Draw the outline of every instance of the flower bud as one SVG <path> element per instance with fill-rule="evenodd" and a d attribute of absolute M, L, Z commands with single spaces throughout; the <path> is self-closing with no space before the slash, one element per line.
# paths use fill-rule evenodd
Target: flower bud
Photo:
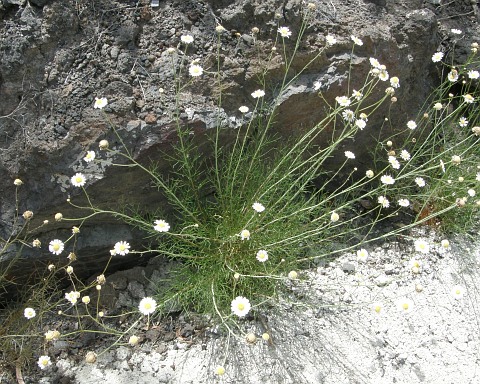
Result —
<path fill-rule="evenodd" d="M 97 358 L 97 354 L 95 352 L 91 351 L 90 351 L 86 353 L 85 361 L 88 363 L 95 363 Z"/>
<path fill-rule="evenodd" d="M 14 181 L 14 185 L 17 186 L 19 186 L 23 184 L 22 180 L 20 179 L 15 179 Z"/>
<path fill-rule="evenodd" d="M 457 165 L 461 163 L 461 157 L 457 155 L 453 155 L 452 158 L 452 163 L 455 165 Z"/>
<path fill-rule="evenodd" d="M 105 276 L 102 274 L 98 276 L 97 276 L 96 280 L 98 284 L 105 284 L 106 280 Z"/>
<path fill-rule="evenodd" d="M 109 145 L 109 142 L 106 140 L 102 140 L 99 142 L 99 146 L 100 150 L 104 150 L 108 149 Z"/>
<path fill-rule="evenodd" d="M 22 214 L 24 215 L 22 215 L 25 220 L 30 220 L 33 216 L 33 212 L 29 210 L 26 211 Z"/>
<path fill-rule="evenodd" d="M 254 333 L 249 333 L 246 335 L 246 339 L 248 343 L 254 344 L 256 341 L 256 337 Z"/>
<path fill-rule="evenodd" d="M 133 346 L 137 345 L 139 341 L 139 338 L 135 335 L 131 335 L 133 336 L 130 336 L 128 343 Z"/>

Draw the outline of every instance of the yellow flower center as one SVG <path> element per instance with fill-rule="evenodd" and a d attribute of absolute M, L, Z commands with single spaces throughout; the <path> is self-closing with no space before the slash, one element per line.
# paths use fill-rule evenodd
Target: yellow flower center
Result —
<path fill-rule="evenodd" d="M 76 183 L 81 183 L 83 181 L 82 177 L 78 176 L 75 178 Z"/>
<path fill-rule="evenodd" d="M 245 305 L 243 303 L 239 303 L 237 306 L 237 307 L 239 310 L 243 310 L 245 309 Z"/>
<path fill-rule="evenodd" d="M 60 247 L 60 245 L 56 243 L 56 244 L 53 245 L 54 252 L 55 251 L 59 251 Z"/>
<path fill-rule="evenodd" d="M 374 308 L 375 312 L 380 313 L 381 309 L 382 308 L 378 305 L 377 304 Z"/>
<path fill-rule="evenodd" d="M 409 308 L 409 304 L 408 303 L 404 303 L 403 302 L 402 307 L 404 310 L 408 310 Z"/>
<path fill-rule="evenodd" d="M 151 303 L 148 303 L 148 302 L 144 304 L 144 308 L 148 310 L 151 309 Z"/>
<path fill-rule="evenodd" d="M 455 294 L 460 295 L 461 294 L 461 290 L 460 289 L 456 289 L 458 290 L 455 290 Z"/>

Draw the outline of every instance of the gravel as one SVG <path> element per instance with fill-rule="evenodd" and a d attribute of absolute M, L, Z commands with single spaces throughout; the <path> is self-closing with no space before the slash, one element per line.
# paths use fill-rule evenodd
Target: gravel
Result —
<path fill-rule="evenodd" d="M 319 383 L 328 384 L 351 383 L 395 383 L 456 384 L 480 382 L 478 316 L 479 308 L 477 284 L 479 280 L 480 244 L 472 239 L 479 234 L 450 237 L 451 249 L 444 250 L 439 243 L 444 238 L 425 228 L 419 228 L 409 238 L 371 248 L 366 262 L 357 261 L 355 253 L 346 254 L 324 266 L 300 272 L 298 280 L 285 282 L 287 290 L 276 302 L 258 309 L 256 320 L 243 320 L 238 323 L 237 337 L 230 336 L 217 326 L 207 330 L 208 339 L 191 343 L 177 333 L 171 341 L 158 344 L 148 340 L 134 348 L 122 346 L 101 354 L 95 364 L 78 363 L 78 357 L 70 356 L 57 360 L 51 372 L 38 379 L 39 383 L 57 382 L 58 377 L 68 377 L 71 383 L 114 383 L 118 384 L 155 383 L 183 384 L 206 383 Z M 430 244 L 430 252 L 426 254 L 415 252 L 414 239 L 424 239 Z M 413 309 L 407 314 L 398 309 L 398 301 L 405 298 L 413 301 Z M 451 289 L 457 285 L 466 290 L 462 298 L 452 297 Z M 413 273 L 410 264 L 413 257 L 420 262 L 420 273 Z M 256 343 L 247 343 L 244 336 L 252 331 L 257 337 Z M 226 374 L 220 377 L 215 375 L 216 366 L 225 366 Z M 262 340 L 261 336 L 265 331 L 271 334 L 270 342 Z M 372 303 L 381 303 L 380 314 L 373 310 Z M 193 326 L 189 324 L 182 331 L 193 331 Z"/>

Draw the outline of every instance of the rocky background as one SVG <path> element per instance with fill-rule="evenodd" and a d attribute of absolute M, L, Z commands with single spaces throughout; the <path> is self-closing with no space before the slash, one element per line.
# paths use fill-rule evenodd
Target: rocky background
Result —
<path fill-rule="evenodd" d="M 223 105 L 217 109 L 213 75 L 207 73 L 182 93 L 180 100 L 181 118 L 201 140 L 202 133 L 214 126 L 218 115 L 232 128 L 242 123 L 237 107 L 254 104 L 249 94 L 258 88 L 257 76 L 273 46 L 279 25 L 290 27 L 294 34 L 287 44 L 293 46 L 306 4 L 298 0 L 212 0 L 208 1 L 162 0 L 159 7 L 152 8 L 149 1 L 82 0 L 72 1 L 38 0 L 0 0 L 0 7 L 0 234 L 3 238 L 12 231 L 11 224 L 15 209 L 13 180 L 18 177 L 25 182 L 20 191 L 20 213 L 28 209 L 34 212 L 33 228 L 47 219 L 51 222 L 33 234 L 47 244 L 52 238 L 67 238 L 73 223 L 53 221 L 54 213 L 61 212 L 66 217 L 78 217 L 79 213 L 66 203 L 67 197 L 77 198 L 69 180 L 75 172 L 84 172 L 88 178 L 87 190 L 95 204 L 116 208 L 128 203 L 150 208 L 161 205 L 162 199 L 143 173 L 110 166 L 111 158 L 93 166 L 81 161 L 88 149 L 98 151 L 98 141 L 108 139 L 113 147 L 120 146 L 102 112 L 93 108 L 95 97 L 107 97 L 110 103 L 104 110 L 138 161 L 157 161 L 162 168 L 165 153 L 174 141 L 172 113 L 175 103 L 168 47 L 179 47 L 180 35 L 190 33 L 195 39 L 188 52 L 188 62 L 196 58 L 208 73 L 215 70 L 217 35 L 214 28 L 220 23 L 227 31 L 221 35 L 220 59 L 223 85 Z M 400 77 L 399 101 L 391 110 L 392 127 L 403 126 L 423 102 L 440 78 L 430 57 L 437 50 L 448 50 L 450 61 L 463 60 L 478 35 L 477 23 L 478 9 L 476 1 L 462 0 L 442 3 L 438 0 L 350 0 L 346 1 L 312 0 L 317 6 L 313 23 L 308 29 L 292 69 L 298 71 L 324 46 L 326 33 L 337 36 L 338 43 L 327 50 L 290 88 L 281 102 L 275 127 L 280 133 L 287 134 L 321 120 L 323 115 L 313 83 L 320 80 L 323 94 L 328 101 L 345 93 L 352 45 L 350 35 L 357 35 L 365 44 L 356 48 L 353 59 L 353 88 L 369 70 L 369 57 L 374 57 L 386 65 L 390 75 Z M 84 225 L 77 250 L 80 258 L 75 271 L 88 274 L 106 258 L 115 238 L 130 241 L 135 248 L 140 237 L 124 225 L 108 217 Z M 269 63 L 267 99 L 272 99 L 282 74 L 282 62 L 279 57 Z M 24 249 L 25 266 L 32 265 L 31 259 L 48 262 L 49 252 L 44 245 L 41 250 Z M 369 122 L 369 129 L 375 131 L 382 122 L 385 112 L 381 110 Z M 356 138 L 356 148 L 366 148 L 371 139 L 369 133 Z M 450 33 L 450 28 L 459 28 L 465 33 L 460 37 Z M 126 257 L 114 262 L 126 264 L 139 262 Z M 18 249 L 12 249 L 4 258 L 11 257 Z M 255 36 L 251 31 L 253 26 L 260 30 Z"/>

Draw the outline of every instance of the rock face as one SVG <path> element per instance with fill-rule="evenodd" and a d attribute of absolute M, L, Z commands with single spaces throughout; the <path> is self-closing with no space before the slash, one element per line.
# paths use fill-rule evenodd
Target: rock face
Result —
<path fill-rule="evenodd" d="M 195 40 L 188 48 L 188 62 L 197 58 L 207 72 L 215 72 L 218 35 L 214 28 L 220 23 L 225 27 L 219 52 L 222 75 L 222 107 L 216 107 L 217 94 L 213 75 L 207 73 L 181 93 L 179 111 L 181 118 L 201 140 L 202 133 L 215 125 L 219 113 L 225 125 L 241 124 L 238 106 L 254 104 L 249 94 L 259 87 L 255 80 L 274 43 L 279 25 L 289 26 L 294 35 L 286 42 L 292 49 L 306 8 L 300 0 L 233 1 L 223 0 L 185 1 L 165 0 L 152 9 L 149 1 L 24 1 L 2 0 L 0 4 L 1 61 L 0 66 L 0 236 L 11 234 L 15 205 L 13 180 L 18 177 L 24 181 L 19 197 L 19 211 L 32 210 L 34 215 L 33 227 L 47 219 L 51 222 L 34 233 L 45 245 L 53 238 L 68 236 L 73 222 L 53 222 L 54 213 L 62 212 L 65 217 L 78 217 L 80 213 L 65 202 L 68 196 L 81 201 L 77 191 L 70 186 L 69 179 L 76 171 L 88 175 L 87 189 L 92 200 L 102 206 L 117 207 L 127 203 L 151 208 L 162 204 L 162 198 L 145 175 L 138 171 L 110 166 L 112 158 L 93 166 L 82 161 L 86 150 L 97 150 L 100 139 L 108 139 L 114 148 L 120 145 L 109 124 L 113 125 L 139 162 L 153 161 L 165 167 L 164 155 L 175 139 L 172 112 L 176 109 L 171 69 L 172 56 L 166 51 L 170 47 L 185 49 L 179 43 L 181 34 L 191 34 Z M 283 134 L 319 122 L 324 112 L 318 106 L 318 92 L 314 90 L 314 83 L 320 80 L 322 95 L 329 101 L 346 93 L 353 34 L 363 39 L 364 45 L 356 47 L 353 58 L 351 89 L 359 85 L 370 68 L 369 57 L 374 57 L 387 66 L 390 76 L 398 76 L 402 85 L 396 95 L 400 101 L 390 111 L 391 127 L 403 126 L 423 102 L 439 78 L 429 58 L 442 44 L 452 45 L 448 15 L 468 15 L 461 20 L 466 37 L 456 42 L 455 54 L 461 57 L 467 53 L 471 38 L 477 36 L 476 23 L 477 5 L 468 1 L 452 2 L 444 6 L 422 1 L 365 1 L 359 0 L 327 2 L 312 0 L 316 7 L 314 17 L 292 65 L 292 72 L 298 72 L 325 44 L 325 36 L 332 33 L 339 42 L 328 49 L 303 72 L 282 97 L 276 127 Z M 117 238 L 137 243 L 140 236 L 124 225 L 108 217 L 84 225 L 78 251 L 85 265 L 103 260 Z M 279 55 L 269 62 L 267 98 L 272 99 L 281 80 L 283 64 Z M 41 250 L 24 249 L 24 257 L 48 260 L 48 251 L 44 245 Z M 369 122 L 369 130 L 379 129 L 387 110 L 380 111 Z M 108 97 L 109 105 L 102 111 L 93 108 L 95 97 Z M 371 136 L 366 133 L 355 142 L 357 148 L 366 148 Z M 260 29 L 258 34 L 251 34 L 252 27 Z"/>

